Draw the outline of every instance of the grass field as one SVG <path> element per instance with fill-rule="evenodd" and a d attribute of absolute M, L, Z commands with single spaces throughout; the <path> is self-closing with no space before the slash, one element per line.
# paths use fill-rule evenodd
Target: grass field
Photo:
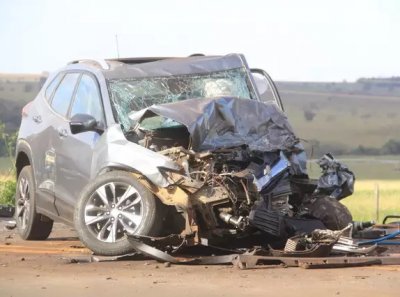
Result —
<path fill-rule="evenodd" d="M 387 156 L 335 156 L 339 161 L 345 165 L 352 171 L 353 171 L 358 181 L 359 180 L 396 180 L 400 181 L 400 155 L 394 156 L 389 155 Z M 307 167 L 310 177 L 314 178 L 318 178 L 321 173 L 320 167 L 317 165 L 316 160 L 309 160 Z"/>
<path fill-rule="evenodd" d="M 332 93 L 320 93 L 280 90 L 283 102 L 290 122 L 299 137 L 306 140 L 316 140 L 327 147 L 340 148 L 346 151 L 353 149 L 359 146 L 380 148 L 384 144 L 390 139 L 399 140 L 400 122 L 400 97 L 381 97 L 361 95 L 342 94 Z M 307 121 L 305 115 L 308 111 L 312 115 Z"/>
<path fill-rule="evenodd" d="M 0 174 L 0 205 L 7 205 L 14 204 L 14 198 L 16 190 L 15 185 L 15 178 L 13 174 L 10 173 L 5 175 Z"/>
<path fill-rule="evenodd" d="M 0 176 L 3 176 L 8 173 L 8 172 L 13 166 L 12 162 L 11 161 L 8 157 L 0 157 Z"/>
<path fill-rule="evenodd" d="M 13 175 L 9 174 L 0 174 L 0 182 L 2 182 L 15 179 Z"/>
<path fill-rule="evenodd" d="M 400 156 L 338 156 L 338 160 L 350 168 L 354 173 L 356 177 L 355 190 L 353 195 L 342 200 L 342 201 L 351 211 L 354 220 L 361 221 L 376 220 L 376 187 L 379 187 L 380 204 L 379 207 L 379 222 L 382 222 L 383 218 L 387 215 L 395 214 L 400 215 Z M 312 178 L 317 178 L 321 175 L 319 166 L 313 161 L 308 161 L 308 172 Z"/>
<path fill-rule="evenodd" d="M 350 210 L 353 216 L 353 219 L 359 221 L 376 220 L 376 187 L 379 187 L 379 222 L 381 222 L 386 215 L 400 215 L 400 180 L 357 180 L 355 186 L 355 191 L 353 195 L 342 200 L 342 201 Z"/>

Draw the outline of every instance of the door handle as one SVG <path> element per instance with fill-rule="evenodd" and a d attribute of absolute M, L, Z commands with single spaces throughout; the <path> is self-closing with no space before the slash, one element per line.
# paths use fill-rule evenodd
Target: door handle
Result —
<path fill-rule="evenodd" d="M 68 136 L 68 131 L 64 128 L 58 128 L 58 133 L 60 137 L 64 137 Z"/>
<path fill-rule="evenodd" d="M 41 123 L 42 121 L 42 119 L 40 115 L 35 115 L 37 116 L 33 116 L 32 118 L 35 123 Z"/>

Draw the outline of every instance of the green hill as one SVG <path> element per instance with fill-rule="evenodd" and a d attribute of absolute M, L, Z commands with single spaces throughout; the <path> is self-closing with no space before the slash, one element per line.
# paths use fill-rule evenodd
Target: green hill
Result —
<path fill-rule="evenodd" d="M 312 143 L 316 158 L 324 152 L 330 151 L 337 154 L 366 153 L 375 153 L 374 148 L 378 150 L 391 139 L 400 142 L 400 78 L 368 79 L 363 78 L 354 83 L 340 82 L 277 82 L 277 86 L 280 92 L 288 117 L 299 137 L 309 142 L 305 145 L 310 149 Z M 47 74 L 0 74 L 0 121 L 5 122 L 7 131 L 12 132 L 18 128 L 20 121 L 20 113 L 22 106 L 35 97 L 44 81 Z"/>
<path fill-rule="evenodd" d="M 383 95 L 376 95 L 359 93 L 330 90 L 313 90 L 302 83 L 290 83 L 290 88 L 284 83 L 278 83 L 279 90 L 290 121 L 300 137 L 324 147 L 324 150 L 332 150 L 338 153 L 348 153 L 360 146 L 371 148 L 380 148 L 391 139 L 400 140 L 400 96 L 395 96 L 391 93 Z M 351 88 L 355 85 L 347 83 Z"/>

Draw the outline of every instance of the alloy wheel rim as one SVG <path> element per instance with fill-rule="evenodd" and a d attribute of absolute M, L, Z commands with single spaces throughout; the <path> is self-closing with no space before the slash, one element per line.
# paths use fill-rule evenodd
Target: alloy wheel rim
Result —
<path fill-rule="evenodd" d="M 87 227 L 97 239 L 103 242 L 113 243 L 119 241 L 124 238 L 125 232 L 134 233 L 137 229 L 143 219 L 143 204 L 142 197 L 134 187 L 129 184 L 121 182 L 110 182 L 97 188 L 88 199 L 84 209 L 84 222 Z"/>
<path fill-rule="evenodd" d="M 24 177 L 22 177 L 19 182 L 18 187 L 19 187 L 18 196 L 16 200 L 16 217 L 18 224 L 22 230 L 23 230 L 27 229 L 30 212 L 30 188 L 28 180 Z"/>

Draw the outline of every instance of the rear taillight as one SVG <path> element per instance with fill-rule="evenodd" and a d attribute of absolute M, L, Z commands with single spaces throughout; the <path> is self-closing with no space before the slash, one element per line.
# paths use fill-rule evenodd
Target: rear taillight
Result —
<path fill-rule="evenodd" d="M 28 103 L 22 108 L 22 112 L 21 113 L 23 117 L 24 117 L 28 116 L 29 108 L 32 103 L 32 101 Z"/>

